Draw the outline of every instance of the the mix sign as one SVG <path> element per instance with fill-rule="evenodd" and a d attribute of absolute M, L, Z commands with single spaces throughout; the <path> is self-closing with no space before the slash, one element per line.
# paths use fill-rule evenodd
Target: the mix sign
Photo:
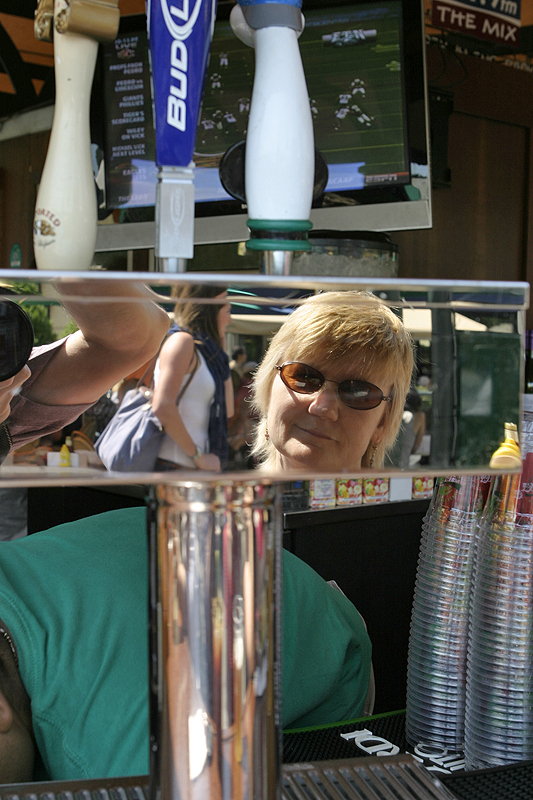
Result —
<path fill-rule="evenodd" d="M 460 2 L 453 0 L 432 0 L 432 25 L 438 28 L 457 31 L 469 36 L 518 47 L 520 43 L 520 0 L 464 0 Z"/>
<path fill-rule="evenodd" d="M 188 166 L 192 159 L 204 81 L 215 17 L 216 0 L 148 0 L 147 9 L 156 138 L 156 161 L 159 166 Z"/>

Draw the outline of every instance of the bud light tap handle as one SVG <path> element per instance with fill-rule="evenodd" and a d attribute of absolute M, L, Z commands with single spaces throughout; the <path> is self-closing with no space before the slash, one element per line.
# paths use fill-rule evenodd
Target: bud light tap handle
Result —
<path fill-rule="evenodd" d="M 156 239 L 155 254 L 163 260 L 163 269 L 174 272 L 178 263 L 193 256 L 194 207 L 194 165 L 192 161 L 198 120 L 209 51 L 213 31 L 216 0 L 191 0 L 173 5 L 172 0 L 148 0 L 147 13 L 150 50 L 156 143 L 156 159 L 159 171 L 156 193 Z"/>
<path fill-rule="evenodd" d="M 309 219 L 313 194 L 315 154 L 312 118 L 304 73 L 297 39 L 303 28 L 300 0 L 279 0 L 275 2 L 251 0 L 239 0 L 239 5 L 232 10 L 230 20 L 234 32 L 242 41 L 255 48 L 255 73 L 246 146 L 245 169 L 245 188 L 251 238 L 247 245 L 249 249 L 269 251 L 290 251 L 311 249 L 306 235 L 312 225 Z"/>
<path fill-rule="evenodd" d="M 53 10 L 54 36 L 54 60 L 56 95 L 51 136 L 37 197 L 33 227 L 34 252 L 37 268 L 48 270 L 87 270 L 93 262 L 97 230 L 97 201 L 91 155 L 89 114 L 91 89 L 99 41 L 113 40 L 117 34 L 120 18 L 117 0 L 55 0 Z M 37 38 L 50 38 L 52 20 L 49 11 L 45 15 L 37 13 L 35 29 Z"/>

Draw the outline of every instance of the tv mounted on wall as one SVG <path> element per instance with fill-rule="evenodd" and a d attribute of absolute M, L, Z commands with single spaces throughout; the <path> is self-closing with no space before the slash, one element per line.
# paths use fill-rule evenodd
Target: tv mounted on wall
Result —
<path fill-rule="evenodd" d="M 419 0 L 373 0 L 362 2 L 306 0 L 303 9 L 306 21 L 300 44 L 314 122 L 315 143 L 328 164 L 329 179 L 324 193 L 310 213 L 315 229 L 386 231 L 431 227 L 431 208 L 425 54 L 422 8 Z M 124 16 L 117 41 L 101 46 L 95 90 L 101 112 L 101 150 L 105 177 L 101 216 L 120 208 L 124 224 L 100 226 L 98 250 L 153 246 L 155 234 L 151 220 L 157 176 L 145 15 Z M 246 207 L 226 193 L 217 174 L 220 161 L 227 149 L 245 137 L 254 71 L 254 53 L 232 33 L 228 15 L 234 3 L 220 2 L 218 8 L 197 133 L 195 152 L 195 244 L 238 241 L 248 238 Z"/>

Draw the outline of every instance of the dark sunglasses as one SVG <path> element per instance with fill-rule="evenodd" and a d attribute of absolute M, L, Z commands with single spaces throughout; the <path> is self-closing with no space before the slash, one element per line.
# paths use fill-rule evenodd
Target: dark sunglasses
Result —
<path fill-rule="evenodd" d="M 373 384 L 363 380 L 345 380 L 338 382 L 325 379 L 321 372 L 311 366 L 298 362 L 286 362 L 280 366 L 276 365 L 275 369 L 279 371 L 280 376 L 285 385 L 294 392 L 304 394 L 312 394 L 318 392 L 327 381 L 336 384 L 339 398 L 348 407 L 359 410 L 368 410 L 378 407 L 382 401 L 391 401 L 392 397 L 385 397 L 381 389 Z"/>

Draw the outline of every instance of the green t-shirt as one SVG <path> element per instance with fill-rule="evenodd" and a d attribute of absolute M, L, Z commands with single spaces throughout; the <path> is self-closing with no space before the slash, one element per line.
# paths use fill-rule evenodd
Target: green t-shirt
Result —
<path fill-rule="evenodd" d="M 21 677 L 32 701 L 32 717 L 37 744 L 50 779 L 69 779 L 144 774 L 148 773 L 148 574 L 145 508 L 130 508 L 93 516 L 10 542 L 0 542 L 0 615 L 13 635 L 19 655 Z M 332 588 L 307 565 L 289 553 L 284 553 L 283 570 L 282 655 L 283 727 L 332 723 L 361 716 L 368 685 L 370 666 L 370 642 L 356 608 L 338 591 Z"/>
<path fill-rule="evenodd" d="M 21 677 L 32 702 L 32 717 L 36 741 L 48 774 L 53 780 L 143 774 L 148 773 L 148 677 L 147 628 L 148 620 L 146 511 L 142 508 L 132 508 L 90 517 L 17 540 L 0 543 L 0 616 L 10 629 L 18 651 Z"/>

